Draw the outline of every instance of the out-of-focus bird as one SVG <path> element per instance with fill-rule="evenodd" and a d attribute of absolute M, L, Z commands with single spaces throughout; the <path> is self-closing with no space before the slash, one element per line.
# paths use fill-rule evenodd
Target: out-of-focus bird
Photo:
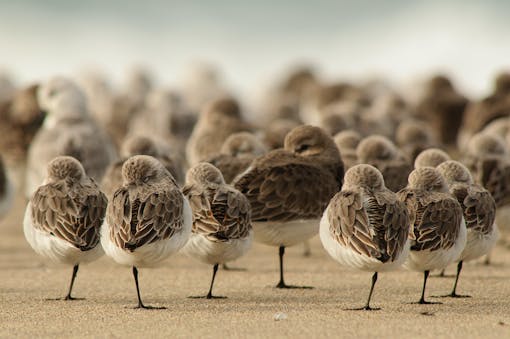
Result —
<path fill-rule="evenodd" d="M 357 132 L 353 130 L 346 130 L 336 134 L 333 138 L 340 152 L 340 155 L 344 164 L 345 168 L 348 169 L 354 165 L 358 164 L 358 157 L 356 151 L 357 146 L 362 139 L 361 135 Z"/>
<path fill-rule="evenodd" d="M 267 153 L 267 149 L 255 135 L 248 132 L 239 132 L 231 135 L 227 138 L 220 149 L 220 153 L 205 160 L 218 168 L 224 177 L 225 182 L 230 183 L 238 175 L 245 171 L 249 167 L 253 160 Z"/>
<path fill-rule="evenodd" d="M 71 80 L 61 77 L 55 77 L 38 89 L 38 100 L 41 108 L 47 112 L 43 126 L 37 133 L 29 149 L 28 156 L 25 194 L 28 198 L 42 182 L 45 176 L 44 169 L 45 165 L 54 158 L 61 155 L 68 155 L 78 159 L 83 166 L 87 174 L 99 182 L 109 164 L 116 159 L 116 151 L 111 141 L 90 116 L 87 107 L 86 99 L 83 93 Z"/>
<path fill-rule="evenodd" d="M 440 164 L 446 161 L 451 160 L 450 156 L 442 150 L 437 148 L 430 148 L 421 152 L 416 158 L 414 162 L 414 168 L 429 167 L 436 167 Z"/>
<path fill-rule="evenodd" d="M 396 144 L 411 162 L 414 162 L 419 153 L 431 147 L 435 147 L 439 144 L 435 139 L 432 129 L 427 122 L 407 119 L 401 122 L 398 126 L 395 135 L 395 140 Z"/>
<path fill-rule="evenodd" d="M 449 145 L 454 145 L 457 141 L 457 136 L 463 120 L 464 111 L 469 101 L 455 89 L 450 79 L 443 75 L 436 75 L 430 79 L 427 85 L 425 96 L 418 105 L 418 115 L 430 123 L 433 131 L 437 133 L 437 137 L 442 144 Z"/>
<path fill-rule="evenodd" d="M 243 120 L 240 107 L 237 101 L 231 98 L 225 98 L 213 102 L 205 109 L 194 128 L 186 147 L 186 155 L 188 162 L 191 166 L 199 162 L 204 161 L 209 157 L 218 153 L 225 140 L 233 133 L 250 130 L 251 126 Z"/>
<path fill-rule="evenodd" d="M 388 138 L 378 135 L 372 135 L 361 140 L 356 149 L 357 156 L 359 164 L 369 164 L 377 168 L 382 174 L 384 178 L 386 187 L 395 192 L 396 192 L 405 187 L 407 183 L 407 177 L 412 170 L 412 166 L 408 159 L 406 159 L 397 147 Z"/>
<path fill-rule="evenodd" d="M 7 168 L 5 166 L 1 156 L 0 157 L 0 220 L 10 211 L 14 198 L 14 186 L 9 177 L 7 172 Z"/>

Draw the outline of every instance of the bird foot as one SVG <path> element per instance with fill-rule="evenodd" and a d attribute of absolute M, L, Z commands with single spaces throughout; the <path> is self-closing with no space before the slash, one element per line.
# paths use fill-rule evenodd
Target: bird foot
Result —
<path fill-rule="evenodd" d="M 159 310 L 168 309 L 165 307 L 151 306 L 149 305 L 139 304 L 132 309 L 140 309 L 155 310 Z"/>
<path fill-rule="evenodd" d="M 359 311 L 357 310 L 364 311 L 374 311 L 381 310 L 381 308 L 376 308 L 368 306 L 370 305 L 365 305 L 365 306 L 357 308 L 348 308 L 344 310 L 353 311 Z"/>
<path fill-rule="evenodd" d="M 47 298 L 44 300 L 51 301 L 74 301 L 85 300 L 85 298 L 81 298 L 73 297 L 69 295 L 68 295 L 64 297 L 54 298 Z"/>
<path fill-rule="evenodd" d="M 444 304 L 441 302 L 429 301 L 423 300 L 421 300 L 417 302 L 412 302 L 409 304 L 414 304 L 427 305 L 440 304 Z"/>
<path fill-rule="evenodd" d="M 283 282 L 279 282 L 275 287 L 281 289 L 312 289 L 315 287 L 308 286 L 304 286 L 288 285 Z"/>
<path fill-rule="evenodd" d="M 206 295 L 204 296 L 190 296 L 187 298 L 194 299 L 225 299 L 228 297 L 224 296 Z"/>
<path fill-rule="evenodd" d="M 471 296 L 469 295 L 460 295 L 456 293 L 449 293 L 451 294 L 436 296 L 431 296 L 434 298 L 471 298 Z"/>

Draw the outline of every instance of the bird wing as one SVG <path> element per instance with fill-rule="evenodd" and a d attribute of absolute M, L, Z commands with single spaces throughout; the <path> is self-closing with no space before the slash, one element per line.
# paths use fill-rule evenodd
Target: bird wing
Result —
<path fill-rule="evenodd" d="M 404 205 L 391 196 L 392 192 L 383 192 L 372 195 L 351 191 L 343 191 L 336 194 L 329 205 L 328 216 L 330 231 L 340 244 L 360 254 L 377 259 L 383 262 L 395 260 L 401 252 L 408 237 L 408 218 L 407 211 Z"/>
<path fill-rule="evenodd" d="M 417 206 L 414 224 L 414 237 L 416 238 L 411 247 L 412 250 L 428 250 L 432 251 L 440 249 L 448 249 L 453 246 L 458 236 L 462 219 L 462 209 L 457 200 L 443 193 L 430 192 L 425 195 L 418 195 L 416 204 Z"/>
<path fill-rule="evenodd" d="M 183 196 L 179 189 L 169 182 L 168 185 L 154 190 L 154 186 L 129 188 L 130 187 L 123 187 L 117 190 L 114 195 L 111 203 L 108 208 L 107 220 L 110 226 L 110 236 L 113 242 L 120 248 L 132 251 L 139 247 L 161 240 L 170 238 L 176 232 L 183 227 Z"/>
<path fill-rule="evenodd" d="M 335 193 L 339 191 L 340 185 L 332 173 L 312 164 L 294 163 L 258 164 L 256 160 L 245 173 L 237 177 L 233 183 L 234 187 L 246 196 L 252 208 L 252 221 L 287 221 L 301 219 L 315 219 L 320 217 Z"/>
<path fill-rule="evenodd" d="M 251 208 L 248 199 L 241 193 L 227 186 L 221 186 L 215 193 L 211 203 L 211 209 L 215 219 L 219 221 L 221 228 L 214 236 L 218 239 L 239 239 L 247 237 L 251 229 Z"/>
<path fill-rule="evenodd" d="M 34 194 L 31 201 L 33 226 L 37 229 L 46 232 L 66 241 L 83 251 L 93 249 L 99 242 L 100 228 L 104 219 L 107 205 L 107 200 L 104 194 L 100 192 L 95 183 L 92 183 L 78 186 L 75 192 L 70 192 L 64 182 L 59 182 L 41 186 Z"/>
<path fill-rule="evenodd" d="M 488 234 L 492 231 L 495 219 L 496 204 L 493 198 L 489 192 L 483 188 L 477 185 L 462 185 L 458 184 L 451 187 L 451 192 L 457 199 L 461 205 L 467 228 L 483 234 Z"/>

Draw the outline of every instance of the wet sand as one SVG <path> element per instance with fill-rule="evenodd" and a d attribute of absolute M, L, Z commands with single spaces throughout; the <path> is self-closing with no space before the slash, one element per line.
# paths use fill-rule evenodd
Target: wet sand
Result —
<path fill-rule="evenodd" d="M 458 291 L 462 294 L 470 294 L 473 298 L 457 299 L 441 299 L 442 305 L 414 305 L 409 303 L 419 299 L 422 283 L 422 273 L 403 271 L 380 273 L 371 306 L 383 308 L 378 311 L 350 311 L 344 309 L 363 306 L 370 287 L 371 273 L 353 271 L 340 267 L 324 252 L 318 238 L 312 240 L 312 256 L 304 258 L 302 246 L 288 249 L 286 256 L 286 283 L 315 286 L 313 290 L 279 290 L 272 287 L 278 280 L 277 249 L 256 244 L 247 256 L 229 266 L 246 268 L 246 271 L 218 271 L 214 292 L 229 298 L 212 300 L 190 299 L 186 296 L 205 294 L 208 290 L 212 268 L 181 255 L 175 255 L 157 269 L 140 269 L 141 292 L 144 302 L 151 305 L 166 306 L 167 310 L 146 310 L 132 309 L 136 304 L 136 292 L 131 270 L 117 265 L 106 258 L 80 268 L 73 292 L 74 296 L 87 298 L 79 301 L 57 301 L 45 299 L 65 296 L 71 275 L 71 267 L 59 266 L 45 262 L 33 252 L 23 237 L 22 226 L 23 202 L 19 198 L 15 208 L 0 224 L 0 337 L 222 337 L 391 337 L 422 338 L 453 337 L 510 337 L 510 251 L 502 246 L 498 246 L 493 256 L 493 265 L 488 266 L 478 263 L 465 264 Z M 451 289 L 454 278 L 430 278 L 426 295 L 446 294 Z M 279 321 L 273 319 L 280 311 L 288 317 Z M 454 267 L 450 267 L 447 273 L 454 273 Z"/>

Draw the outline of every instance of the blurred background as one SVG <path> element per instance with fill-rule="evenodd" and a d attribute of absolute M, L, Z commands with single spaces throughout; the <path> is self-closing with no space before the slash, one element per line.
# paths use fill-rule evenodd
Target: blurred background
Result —
<path fill-rule="evenodd" d="M 450 75 L 459 89 L 468 95 L 478 97 L 490 92 L 494 75 L 503 69 L 510 68 L 510 2 L 493 0 L 483 1 L 373 1 L 323 0 L 303 2 L 290 0 L 270 1 L 162 1 L 157 0 L 135 1 L 104 1 L 30 0 L 18 1 L 0 0 L 0 68 L 5 69 L 19 81 L 39 80 L 55 74 L 75 74 L 85 68 L 98 68 L 110 75 L 114 81 L 119 81 L 126 69 L 135 63 L 150 67 L 159 83 L 180 84 L 194 64 L 205 62 L 219 67 L 226 83 L 246 98 L 260 91 L 268 81 L 280 76 L 291 66 L 297 64 L 312 64 L 325 78 L 362 79 L 385 77 L 399 87 L 407 87 L 418 79 L 433 72 L 442 72 Z"/>

